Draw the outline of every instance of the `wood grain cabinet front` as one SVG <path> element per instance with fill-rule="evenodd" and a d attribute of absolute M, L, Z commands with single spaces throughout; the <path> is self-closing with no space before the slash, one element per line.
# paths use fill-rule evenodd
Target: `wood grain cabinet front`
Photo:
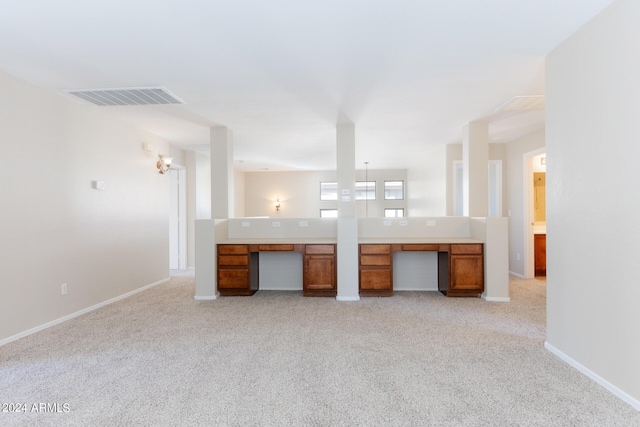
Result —
<path fill-rule="evenodd" d="M 303 272 L 303 296 L 335 297 L 337 293 L 336 244 L 306 244 L 304 249 Z"/>
<path fill-rule="evenodd" d="M 535 276 L 546 276 L 546 234 L 534 234 L 534 260 Z"/>
<path fill-rule="evenodd" d="M 257 254 L 251 254 L 248 245 L 217 245 L 217 280 L 218 290 L 221 296 L 249 296 L 254 294 L 257 290 L 257 265 L 258 261 Z"/>
<path fill-rule="evenodd" d="M 393 256 L 390 244 L 359 244 L 359 292 L 360 296 L 393 296 Z"/>
<path fill-rule="evenodd" d="M 439 253 L 439 289 L 445 296 L 461 296 L 478 297 L 484 290 L 484 267 L 483 244 L 451 244 L 448 258 L 445 253 Z"/>

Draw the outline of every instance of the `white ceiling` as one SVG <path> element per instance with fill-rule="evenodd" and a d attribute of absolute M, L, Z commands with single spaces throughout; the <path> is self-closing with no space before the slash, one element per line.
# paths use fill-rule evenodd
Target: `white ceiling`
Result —
<path fill-rule="evenodd" d="M 490 120 L 491 142 L 506 142 L 544 126 L 543 110 L 495 113 L 495 109 L 513 96 L 544 94 L 544 56 L 613 0 L 322 0 L 314 1 L 296 0 L 111 0 L 102 2 L 69 0 L 7 0 L 0 3 L 0 70 L 52 90 L 147 86 L 163 86 L 185 101 L 185 105 L 99 107 L 186 148 L 208 151 L 209 126 L 222 125 L 233 130 L 236 166 L 245 170 L 335 169 L 335 123 L 355 122 L 357 139 L 356 164 L 368 161 L 370 169 L 405 168 L 418 165 L 434 146 L 461 141 L 461 126 L 472 120 Z"/>

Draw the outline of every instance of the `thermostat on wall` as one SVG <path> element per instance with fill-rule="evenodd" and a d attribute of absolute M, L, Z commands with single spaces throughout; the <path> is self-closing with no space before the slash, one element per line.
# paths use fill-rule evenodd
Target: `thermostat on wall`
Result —
<path fill-rule="evenodd" d="M 105 182 L 103 181 L 93 181 L 93 188 L 98 190 L 102 190 L 105 189 Z"/>

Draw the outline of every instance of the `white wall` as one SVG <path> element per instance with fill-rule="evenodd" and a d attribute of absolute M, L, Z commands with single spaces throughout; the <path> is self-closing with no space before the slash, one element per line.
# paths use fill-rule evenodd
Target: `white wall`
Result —
<path fill-rule="evenodd" d="M 509 271 L 524 277 L 525 255 L 525 245 L 527 241 L 525 237 L 525 211 L 524 162 L 523 158 L 524 154 L 545 147 L 545 130 L 541 129 L 515 141 L 506 144 L 506 167 L 503 175 L 504 179 L 503 206 L 509 219 Z"/>
<path fill-rule="evenodd" d="M 156 154 L 143 151 L 142 142 L 147 142 L 164 151 L 168 150 L 168 143 L 152 135 L 114 120 L 97 107 L 81 104 L 54 93 L 48 92 L 0 72 L 0 157 L 4 160 L 0 172 L 0 272 L 0 341 L 168 277 L 168 177 L 158 174 L 155 166 Z M 105 181 L 105 190 L 92 189 L 94 180 Z M 68 295 L 61 296 L 61 283 L 68 285 Z"/>
<path fill-rule="evenodd" d="M 547 346 L 577 363 L 640 406 L 640 341 L 638 331 L 640 323 L 640 239 L 638 183 L 638 161 L 640 154 L 638 139 L 638 100 L 640 96 L 640 48 L 640 3 L 636 0 L 618 0 L 549 54 L 546 62 L 547 154 L 547 229 L 548 233 L 547 266 Z"/>
<path fill-rule="evenodd" d="M 421 159 L 421 163 L 420 167 L 412 167 L 407 170 L 407 200 L 408 216 L 412 217 L 431 216 L 446 216 L 446 185 L 447 181 L 446 156 L 446 145 L 431 148 L 426 159 Z"/>
<path fill-rule="evenodd" d="M 244 172 L 244 186 L 236 184 L 236 195 L 244 195 L 244 216 L 250 217 L 261 216 L 266 216 L 274 218 L 319 218 L 321 209 L 337 209 L 338 201 L 320 201 L 320 182 L 336 182 L 337 177 L 335 171 L 321 171 L 281 172 L 271 171 L 269 172 Z M 383 217 L 385 208 L 404 208 L 407 215 L 407 170 L 356 170 L 356 180 L 364 181 L 366 176 L 369 181 L 376 181 L 377 199 L 368 201 L 368 209 L 365 206 L 365 201 L 356 201 L 356 215 L 364 218 L 367 210 L 369 217 Z M 401 180 L 405 182 L 405 200 L 384 200 L 384 180 Z M 279 198 L 281 205 L 280 212 L 276 211 L 274 205 L 275 198 Z"/>

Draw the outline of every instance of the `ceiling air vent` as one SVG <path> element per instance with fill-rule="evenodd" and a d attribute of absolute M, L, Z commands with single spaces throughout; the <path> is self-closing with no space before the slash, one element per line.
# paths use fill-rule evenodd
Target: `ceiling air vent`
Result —
<path fill-rule="evenodd" d="M 140 105 L 180 104 L 184 104 L 184 102 L 163 87 L 132 87 L 130 88 L 96 89 L 82 90 L 74 90 L 66 91 L 70 94 L 99 106 L 117 106 Z"/>
<path fill-rule="evenodd" d="M 545 97 L 542 95 L 536 95 L 534 96 L 515 96 L 505 102 L 495 109 L 496 112 L 501 111 L 520 111 L 539 110 L 545 108 Z"/>

